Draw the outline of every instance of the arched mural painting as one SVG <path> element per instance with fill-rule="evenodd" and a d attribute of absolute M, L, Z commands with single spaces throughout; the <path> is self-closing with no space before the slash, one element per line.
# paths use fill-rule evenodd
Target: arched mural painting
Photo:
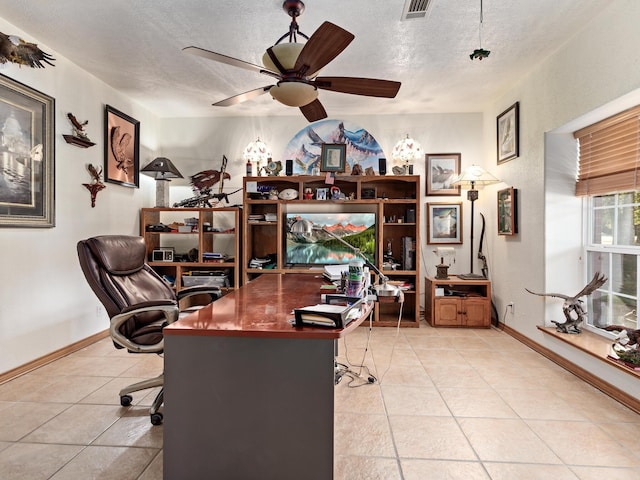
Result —
<path fill-rule="evenodd" d="M 377 173 L 379 164 L 378 159 L 385 157 L 384 152 L 374 137 L 364 129 L 356 125 L 340 120 L 327 119 L 312 123 L 301 130 L 288 142 L 283 154 L 283 159 L 293 159 L 293 174 L 310 175 L 315 167 L 319 167 L 322 147 L 322 143 L 341 143 L 346 144 L 346 173 L 349 173 L 355 164 L 359 164 L 363 170 L 371 168 Z"/>

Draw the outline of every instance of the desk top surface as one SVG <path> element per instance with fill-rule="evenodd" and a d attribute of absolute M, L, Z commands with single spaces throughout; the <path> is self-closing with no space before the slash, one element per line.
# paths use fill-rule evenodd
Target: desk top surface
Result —
<path fill-rule="evenodd" d="M 296 327 L 289 322 L 294 318 L 293 309 L 321 303 L 321 286 L 324 282 L 321 274 L 265 274 L 214 302 L 164 328 L 164 335 L 216 336 L 269 338 L 286 338 L 333 339 L 339 338 L 361 325 L 373 306 L 367 305 L 359 318 L 352 321 L 343 329 L 320 327 Z"/>

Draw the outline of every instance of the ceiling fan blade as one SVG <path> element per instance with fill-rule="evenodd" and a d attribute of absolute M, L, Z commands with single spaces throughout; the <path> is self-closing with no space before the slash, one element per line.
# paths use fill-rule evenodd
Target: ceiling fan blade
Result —
<path fill-rule="evenodd" d="M 272 87 L 272 85 L 262 87 L 230 97 L 226 99 L 215 103 L 211 105 L 215 106 L 230 106 L 238 104 L 257 97 L 269 91 Z"/>
<path fill-rule="evenodd" d="M 327 114 L 323 106 L 320 101 L 316 99 L 312 102 L 304 106 L 299 107 L 301 111 L 305 117 L 309 122 L 314 122 L 326 118 Z"/>
<path fill-rule="evenodd" d="M 262 66 L 257 65 L 241 60 L 194 46 L 190 46 L 183 48 L 184 52 L 218 62 L 256 72 L 269 75 L 276 78 L 280 79 L 281 75 L 275 72 L 270 71 Z"/>
<path fill-rule="evenodd" d="M 299 55 L 294 68 L 295 72 L 300 72 L 304 77 L 317 72 L 331 61 L 344 50 L 354 38 L 354 35 L 338 26 L 329 22 L 324 22 L 312 35 L 306 43 Z"/>
<path fill-rule="evenodd" d="M 401 85 L 400 82 L 377 79 L 350 77 L 317 77 L 313 82 L 316 87 L 321 89 L 344 93 L 377 97 L 394 98 L 398 92 Z"/>

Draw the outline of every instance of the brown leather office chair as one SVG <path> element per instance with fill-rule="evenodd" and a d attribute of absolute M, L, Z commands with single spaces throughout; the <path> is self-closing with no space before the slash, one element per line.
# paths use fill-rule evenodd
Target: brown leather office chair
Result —
<path fill-rule="evenodd" d="M 132 353 L 162 353 L 164 343 L 162 329 L 179 318 L 179 300 L 188 296 L 208 294 L 208 300 L 213 301 L 222 295 L 218 287 L 192 287 L 180 290 L 177 295 L 170 285 L 145 263 L 146 247 L 143 237 L 117 235 L 105 235 L 78 241 L 77 248 L 81 268 L 90 286 L 105 308 L 110 320 L 110 335 L 117 348 L 125 348 Z M 163 386 L 163 373 L 157 377 L 142 381 L 124 388 L 119 393 L 121 406 L 129 406 L 132 401 L 131 393 L 145 389 Z M 162 423 L 162 413 L 158 411 L 163 401 L 163 390 L 162 388 L 150 407 L 151 422 L 155 425 Z"/>

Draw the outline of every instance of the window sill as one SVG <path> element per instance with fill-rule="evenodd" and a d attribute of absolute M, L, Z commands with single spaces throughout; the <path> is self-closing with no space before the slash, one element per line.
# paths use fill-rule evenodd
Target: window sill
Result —
<path fill-rule="evenodd" d="M 608 356 L 612 342 L 609 340 L 591 332 L 585 331 L 579 334 L 567 334 L 556 331 L 555 327 L 546 327 L 538 326 L 539 330 L 572 346 L 629 374 L 640 379 L 640 372 L 632 369 L 609 358 Z"/>

